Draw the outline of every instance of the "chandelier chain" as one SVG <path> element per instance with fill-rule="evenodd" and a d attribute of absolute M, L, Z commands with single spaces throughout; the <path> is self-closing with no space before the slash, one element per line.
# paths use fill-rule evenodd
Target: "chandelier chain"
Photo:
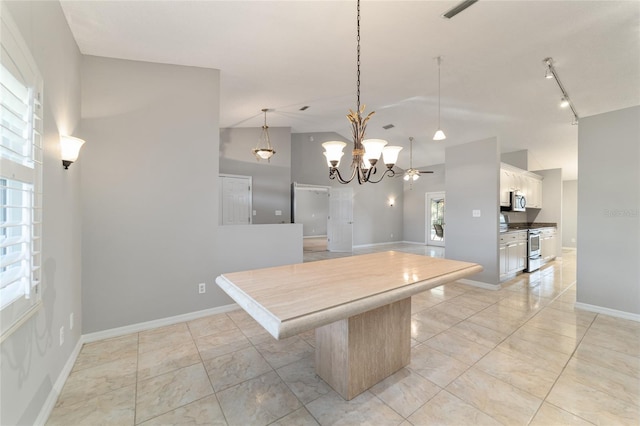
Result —
<path fill-rule="evenodd" d="M 360 0 L 358 0 L 357 3 L 357 108 L 356 112 L 359 116 L 360 112 Z"/>

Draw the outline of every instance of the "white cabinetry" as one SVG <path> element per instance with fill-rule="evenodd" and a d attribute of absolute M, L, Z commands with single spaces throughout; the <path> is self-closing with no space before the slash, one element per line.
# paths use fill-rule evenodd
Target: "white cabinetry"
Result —
<path fill-rule="evenodd" d="M 517 231 L 513 232 L 507 232 L 500 235 L 500 246 L 499 250 L 500 268 L 500 279 L 502 280 L 510 277 L 518 272 L 522 271 L 526 268 L 527 248 L 527 231 Z"/>
<path fill-rule="evenodd" d="M 557 232 L 556 228 L 542 228 L 540 234 L 541 256 L 544 263 L 550 262 L 556 258 L 557 254 L 556 243 Z"/>
<path fill-rule="evenodd" d="M 525 196 L 527 207 L 534 208 L 542 208 L 542 177 L 533 173 L 523 170 L 505 163 L 501 163 L 500 176 L 500 206 L 509 207 L 511 202 L 510 197 L 510 192 L 519 191 Z"/>

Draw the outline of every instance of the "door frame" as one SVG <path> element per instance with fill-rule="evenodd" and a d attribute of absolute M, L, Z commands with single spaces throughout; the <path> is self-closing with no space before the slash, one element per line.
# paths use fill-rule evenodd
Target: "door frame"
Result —
<path fill-rule="evenodd" d="M 431 199 L 441 198 L 446 200 L 446 196 L 445 191 L 435 191 L 433 192 L 426 192 L 425 195 L 425 245 L 445 247 L 446 237 L 441 240 L 432 240 L 431 237 L 432 224 L 431 211 Z M 443 217 L 446 217 L 446 201 L 445 206 L 443 212 Z"/>

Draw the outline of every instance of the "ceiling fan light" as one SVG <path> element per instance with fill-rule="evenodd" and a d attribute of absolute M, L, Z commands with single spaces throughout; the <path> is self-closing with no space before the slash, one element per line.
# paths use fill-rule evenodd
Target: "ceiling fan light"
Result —
<path fill-rule="evenodd" d="M 550 68 L 551 67 L 548 67 L 545 73 L 545 78 L 547 79 L 551 79 L 553 78 L 553 74 Z"/>
<path fill-rule="evenodd" d="M 435 133 L 433 137 L 433 140 L 439 141 L 440 140 L 444 140 L 446 139 L 446 135 L 444 133 L 441 129 L 438 129 Z"/>
<path fill-rule="evenodd" d="M 417 173 L 413 175 L 412 180 L 414 181 L 418 180 L 420 176 L 419 173 Z"/>
<path fill-rule="evenodd" d="M 411 178 L 410 174 L 406 173 L 403 178 L 405 181 L 409 181 Z"/>

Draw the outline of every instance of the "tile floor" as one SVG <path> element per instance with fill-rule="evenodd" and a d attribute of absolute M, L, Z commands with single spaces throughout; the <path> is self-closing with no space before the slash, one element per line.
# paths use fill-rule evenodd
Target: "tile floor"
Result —
<path fill-rule="evenodd" d="M 313 373 L 314 331 L 278 342 L 241 310 L 84 345 L 47 424 L 52 425 L 295 425 L 566 425 L 639 425 L 640 419 L 640 323 L 574 309 L 575 293 L 575 253 L 569 251 L 558 261 L 533 274 L 523 274 L 505 284 L 500 291 L 483 290 L 458 283 L 447 284 L 412 298 L 412 364 L 350 401 L 345 401 Z M 392 249 L 442 257 L 442 249 L 415 245 L 401 244 L 356 250 L 355 254 Z M 321 252 L 305 254 L 306 261 L 339 255 Z"/>

